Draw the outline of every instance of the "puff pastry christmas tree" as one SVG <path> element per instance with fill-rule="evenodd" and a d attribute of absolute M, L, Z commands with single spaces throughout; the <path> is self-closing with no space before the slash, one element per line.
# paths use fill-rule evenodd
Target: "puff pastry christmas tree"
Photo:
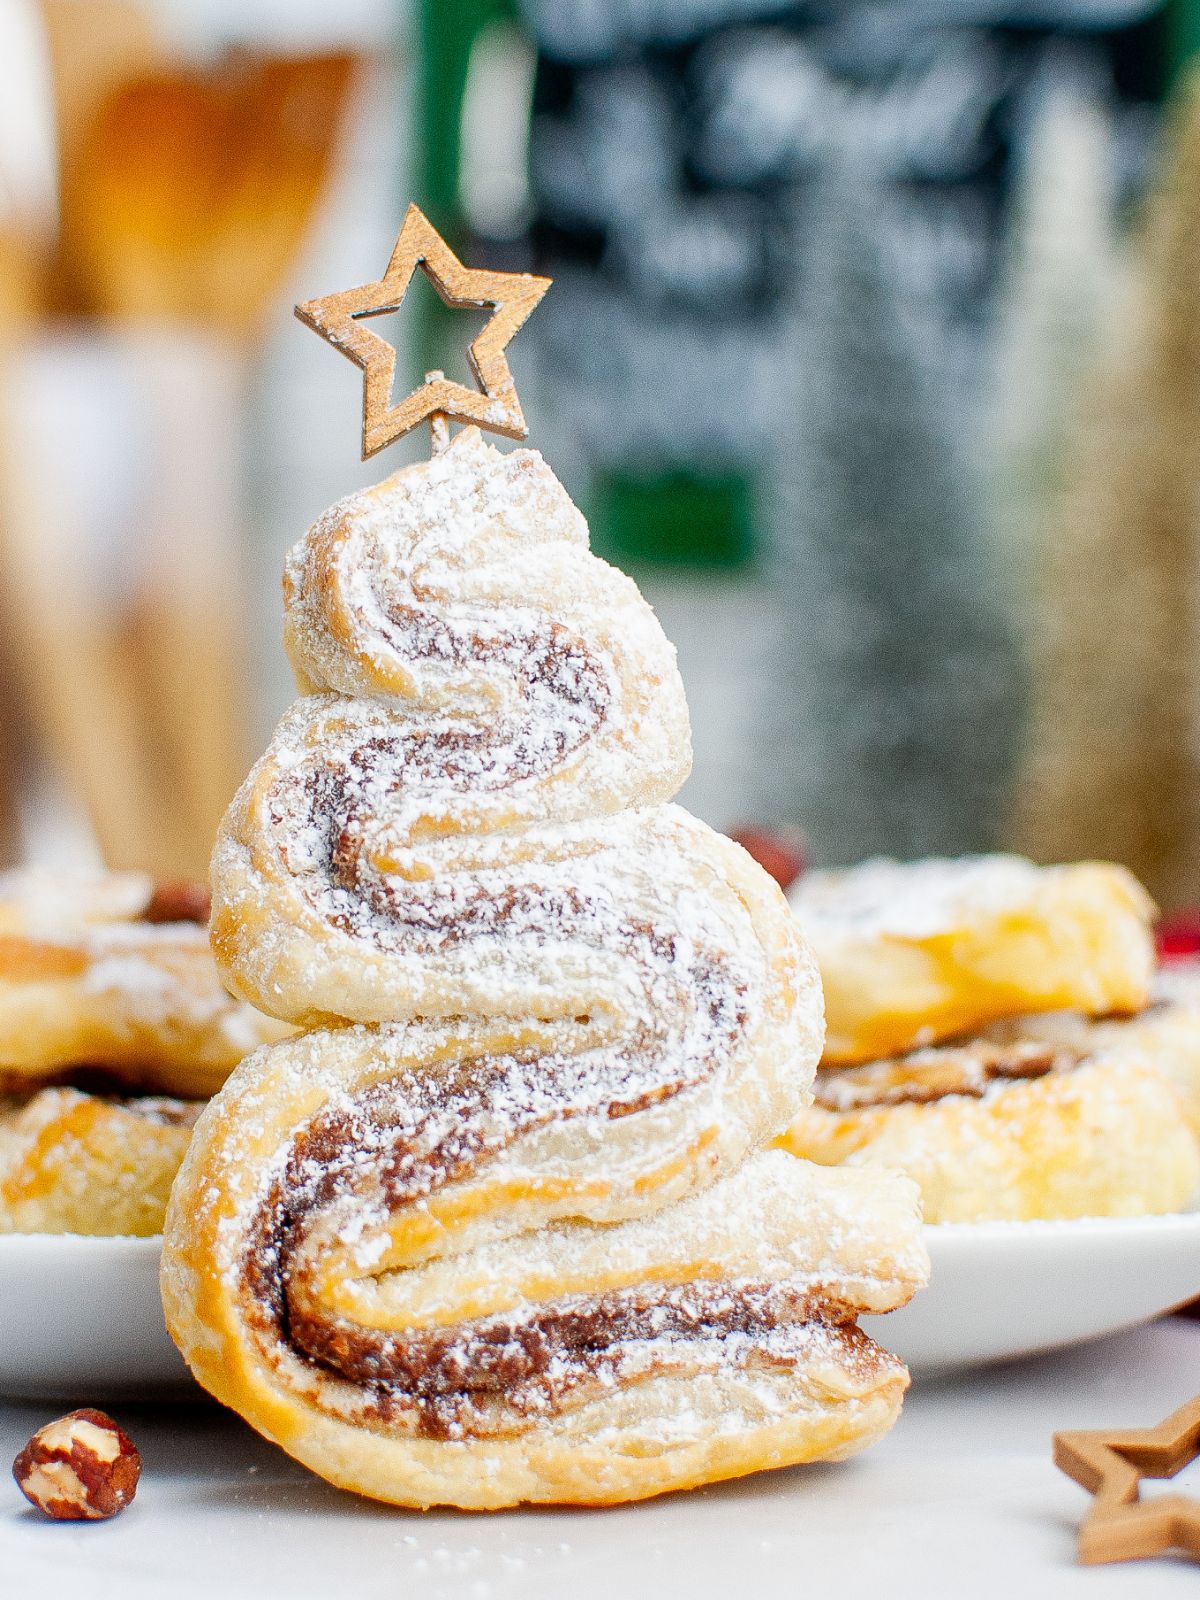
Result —
<path fill-rule="evenodd" d="M 245 1062 L 204 1114 L 171 1202 L 162 1281 L 170 1329 L 201 1383 L 333 1483 L 400 1504 L 494 1507 L 521 1501 L 613 1502 L 857 1449 L 888 1428 L 906 1388 L 906 1370 L 857 1329 L 855 1315 L 903 1304 L 926 1272 L 910 1184 L 887 1173 L 822 1170 L 765 1147 L 802 1104 L 820 1052 L 823 1013 L 816 969 L 775 885 L 740 849 L 670 802 L 690 766 L 687 712 L 672 650 L 632 581 L 588 553 L 586 523 L 536 451 L 498 452 L 470 425 L 434 457 L 332 507 L 290 554 L 285 581 L 287 647 L 302 692 L 225 817 L 213 862 L 215 952 L 233 989 L 308 1031 Z M 466 271 L 411 213 L 388 276 L 308 319 L 346 345 L 344 319 L 393 307 L 410 248 L 454 303 L 532 306 L 545 281 Z M 357 342 L 349 352 L 367 367 L 366 448 L 425 417 L 468 414 L 437 380 L 397 408 L 370 370 L 386 356 Z M 473 417 L 518 431 L 501 349 L 477 344 Z"/>

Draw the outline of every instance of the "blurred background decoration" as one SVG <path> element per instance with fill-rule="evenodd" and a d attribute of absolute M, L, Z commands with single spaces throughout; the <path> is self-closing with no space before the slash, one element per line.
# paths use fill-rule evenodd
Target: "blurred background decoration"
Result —
<path fill-rule="evenodd" d="M 715 824 L 799 825 L 819 861 L 1017 845 L 1045 858 L 1105 853 L 1130 862 L 1169 907 L 1200 901 L 1200 672 L 1194 621 L 1200 436 L 1200 96 L 1187 65 L 1200 43 L 1200 0 L 344 0 L 0 0 L 0 520 L 3 852 L 98 855 L 164 872 L 203 870 L 216 816 L 290 690 L 277 638 L 282 550 L 327 503 L 380 471 L 357 463 L 359 377 L 288 321 L 292 302 L 377 276 L 411 196 L 470 263 L 550 272 L 556 284 L 511 353 L 532 434 L 590 517 L 597 548 L 634 570 L 678 644 L 695 720 L 697 766 L 684 800 Z M 472 320 L 415 291 L 389 328 L 414 379 L 433 366 L 461 378 Z"/>

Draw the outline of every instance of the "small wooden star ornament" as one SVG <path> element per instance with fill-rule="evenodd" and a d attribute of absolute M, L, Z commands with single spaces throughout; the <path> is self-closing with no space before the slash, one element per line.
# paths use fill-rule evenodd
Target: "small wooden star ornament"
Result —
<path fill-rule="evenodd" d="M 368 458 L 423 422 L 447 417 L 514 438 L 524 438 L 528 431 L 504 349 L 551 285 L 548 278 L 465 267 L 419 209 L 410 204 L 385 275 L 377 282 L 304 302 L 295 308 L 296 316 L 364 370 L 363 459 Z M 468 360 L 479 385 L 478 392 L 439 373 L 430 373 L 423 385 L 394 405 L 391 400 L 396 360 L 395 348 L 366 326 L 366 319 L 397 310 L 418 267 L 423 271 L 447 306 L 459 308 L 492 308 L 493 315 L 468 348 Z"/>
<path fill-rule="evenodd" d="M 1177 1494 L 1141 1501 L 1139 1491 L 1142 1478 L 1169 1479 L 1200 1455 L 1200 1395 L 1153 1428 L 1128 1431 L 1086 1431 L 1057 1433 L 1054 1438 L 1054 1463 L 1095 1496 L 1079 1531 L 1079 1558 L 1082 1563 L 1097 1564 L 1150 1557 L 1176 1550 L 1200 1558 L 1200 1501 Z"/>

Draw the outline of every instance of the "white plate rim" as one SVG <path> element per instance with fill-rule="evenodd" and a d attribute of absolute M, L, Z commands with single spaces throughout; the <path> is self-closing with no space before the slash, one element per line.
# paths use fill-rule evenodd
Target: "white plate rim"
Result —
<path fill-rule="evenodd" d="M 970 1367 L 1078 1343 L 1120 1327 L 1133 1326 L 1185 1304 L 1200 1294 L 1200 1267 L 1179 1272 L 1180 1258 L 1200 1263 L 1200 1211 L 1156 1215 L 923 1224 L 922 1232 L 934 1273 L 930 1288 L 891 1316 L 865 1319 L 864 1330 L 904 1356 L 915 1374 Z M 99 1382 L 115 1391 L 152 1382 L 174 1392 L 187 1383 L 185 1369 L 167 1335 L 157 1294 L 162 1235 L 0 1234 L 0 1283 L 8 1273 L 33 1298 L 14 1301 L 5 1338 L 16 1341 L 0 1352 L 0 1377 L 6 1394 L 48 1393 L 81 1356 L 71 1345 L 70 1325 L 83 1295 L 99 1293 L 106 1304 L 122 1283 L 136 1286 L 136 1315 L 117 1340 L 110 1329 L 87 1346 Z M 1033 1292 L 1060 1273 L 1077 1286 L 1072 1305 L 1086 1304 L 1090 1278 L 1097 1274 L 1118 1292 L 1101 1295 L 1097 1320 L 1063 1313 L 1043 1324 L 1025 1312 Z M 44 1277 L 51 1300 L 61 1297 L 71 1314 L 39 1368 L 38 1341 L 30 1331 L 38 1312 L 35 1286 Z M 1131 1279 L 1122 1268 L 1132 1260 L 1139 1264 Z M 1158 1283 L 1172 1285 L 1159 1299 Z M 102 1316 L 119 1317 L 110 1307 Z"/>

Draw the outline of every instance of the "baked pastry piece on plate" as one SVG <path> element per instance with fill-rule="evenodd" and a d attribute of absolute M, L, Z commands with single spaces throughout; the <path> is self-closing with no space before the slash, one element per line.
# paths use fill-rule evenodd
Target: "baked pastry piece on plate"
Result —
<path fill-rule="evenodd" d="M 72 1087 L 50 1087 L 26 1097 L 0 1099 L 0 1232 L 151 1236 L 161 1232 L 168 1195 L 203 1103 L 142 1095 L 125 1099 L 82 1092 Z"/>
<path fill-rule="evenodd" d="M 192 1098 L 208 1097 L 243 1056 L 264 1042 L 285 1036 L 291 1030 L 229 996 L 217 975 L 207 937 L 207 892 L 199 885 L 156 886 L 139 873 L 53 874 L 31 870 L 0 873 L 0 1085 L 12 1092 L 63 1079 L 83 1067 L 132 1089 Z"/>
<path fill-rule="evenodd" d="M 892 1173 L 826 1171 L 762 1148 L 799 1111 L 821 1050 L 822 1010 L 817 970 L 776 885 L 737 847 L 669 803 L 689 767 L 687 715 L 673 654 L 633 583 L 589 554 L 584 522 L 536 452 L 498 453 L 468 428 L 442 454 L 332 508 L 288 560 L 286 640 L 303 690 L 225 818 L 214 859 L 214 946 L 229 983 L 248 1000 L 316 1030 L 249 1057 L 203 1113 L 168 1207 L 162 1286 L 169 1329 L 201 1383 L 331 1482 L 398 1504 L 496 1507 L 523 1501 L 616 1502 L 862 1448 L 892 1423 L 908 1379 L 903 1366 L 856 1329 L 855 1315 L 904 1304 L 927 1272 L 911 1183 Z"/>
<path fill-rule="evenodd" d="M 1200 963 L 1176 962 L 1162 968 L 1155 976 L 1150 1003 L 1144 1011 L 1129 1017 L 1093 1019 L 1077 1012 L 1057 1012 L 1024 1016 L 993 1024 L 986 1030 L 985 1037 L 1003 1044 L 1015 1038 L 1040 1045 L 1122 1058 L 1133 1056 L 1148 1060 L 1173 1084 L 1192 1128 L 1200 1137 Z"/>
<path fill-rule="evenodd" d="M 1082 1025 L 1050 1043 L 1040 1017 L 1003 1024 L 1003 1039 L 986 1037 L 921 1049 L 902 1057 L 818 1073 L 812 1104 L 801 1111 L 778 1143 L 800 1158 L 855 1168 L 876 1164 L 901 1169 L 918 1183 L 927 1223 L 1159 1214 L 1183 1209 L 1200 1187 L 1200 1150 L 1159 1039 L 1112 1040 L 1111 1030 L 1138 1031 L 1139 1022 Z"/>
<path fill-rule="evenodd" d="M 970 1033 L 999 1018 L 1027 1012 L 1072 1009 L 1091 1015 L 1138 1012 L 1148 1003 L 1153 972 L 1152 903 L 1133 875 L 1115 865 L 1092 862 L 1042 868 L 1013 855 L 902 863 L 877 859 L 843 871 L 810 873 L 800 879 L 789 900 L 816 954 L 825 994 L 827 1029 L 823 1063 L 837 1065 L 870 1061 Z"/>

